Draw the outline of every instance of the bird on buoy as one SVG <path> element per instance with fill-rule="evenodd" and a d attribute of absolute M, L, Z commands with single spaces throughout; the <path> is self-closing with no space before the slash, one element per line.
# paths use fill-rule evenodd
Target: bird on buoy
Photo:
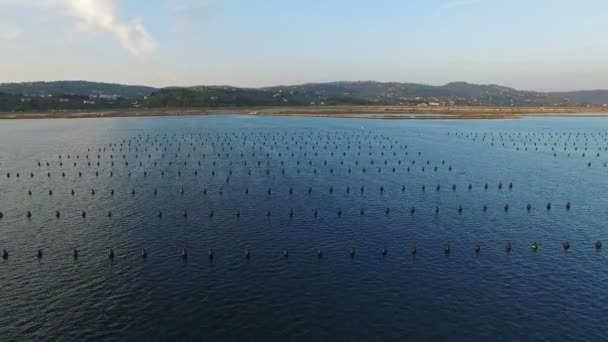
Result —
<path fill-rule="evenodd" d="M 83 219 L 84 218 L 86 217 L 86 212 L 83 210 L 81 215 Z"/>
<path fill-rule="evenodd" d="M 113 250 L 114 249 L 110 248 L 108 254 L 109 259 L 114 259 L 115 255 Z"/>
<path fill-rule="evenodd" d="M 209 259 L 213 259 L 214 257 L 214 251 L 211 247 L 210 249 L 209 247 L 208 254 Z"/>
<path fill-rule="evenodd" d="M 462 205 L 459 205 L 458 212 L 460 215 L 462 213 L 463 209 Z"/>
<path fill-rule="evenodd" d="M 596 250 L 598 250 L 602 248 L 602 242 L 598 240 L 598 241 L 595 242 L 595 246 Z"/>
<path fill-rule="evenodd" d="M 317 249 L 316 254 L 318 257 L 318 258 L 322 258 L 323 256 L 323 251 L 321 249 Z"/>
<path fill-rule="evenodd" d="M 533 252 L 536 252 L 537 251 L 539 246 L 538 246 L 537 242 L 533 242 L 531 247 Z"/>
<path fill-rule="evenodd" d="M 388 252 L 386 248 L 383 248 L 381 251 L 382 256 L 386 256 Z"/>
<path fill-rule="evenodd" d="M 43 256 L 42 250 L 40 249 L 38 249 L 37 256 L 38 259 L 41 259 Z"/>
<path fill-rule="evenodd" d="M 416 245 L 412 245 L 414 246 L 412 247 L 410 252 L 412 256 L 415 256 L 417 253 L 417 249 Z"/>
<path fill-rule="evenodd" d="M 73 258 L 76 259 L 78 258 L 79 254 L 78 250 L 75 248 L 73 250 Z"/>
<path fill-rule="evenodd" d="M 188 253 L 186 249 L 184 249 L 186 248 L 182 249 L 181 254 L 181 258 L 185 260 L 186 258 L 187 260 L 188 254 Z"/>
<path fill-rule="evenodd" d="M 506 204 L 504 206 L 504 211 L 508 211 L 509 210 L 509 206 L 510 205 Z"/>
<path fill-rule="evenodd" d="M 250 255 L 251 257 L 249 249 L 246 249 L 245 251 L 245 255 L 246 259 L 250 259 Z"/>
<path fill-rule="evenodd" d="M 476 244 L 474 249 L 476 254 L 479 254 L 480 252 L 480 244 Z"/>
<path fill-rule="evenodd" d="M 28 219 L 32 217 L 32 215 L 30 211 L 29 212 L 28 210 L 26 215 Z"/>
<path fill-rule="evenodd" d="M 566 210 L 570 210 L 571 206 L 570 202 L 567 202 L 566 205 Z"/>
<path fill-rule="evenodd" d="M 72 188 L 71 193 L 71 195 L 74 196 L 75 192 Z"/>
<path fill-rule="evenodd" d="M 339 217 L 340 216 L 342 215 L 342 210 L 343 209 L 339 208 L 337 213 Z"/>
<path fill-rule="evenodd" d="M 147 257 L 147 252 L 145 248 L 143 249 L 142 249 L 140 254 L 143 259 L 146 259 Z"/>
<path fill-rule="evenodd" d="M 7 260 L 9 255 L 6 249 L 3 249 L 2 256 L 2 258 L 6 260 L 6 258 Z"/>
<path fill-rule="evenodd" d="M 569 250 L 570 246 L 569 241 L 567 240 L 562 243 L 564 250 L 567 250 L 565 251 Z"/>
<path fill-rule="evenodd" d="M 0 212 L 0 218 L 3 218 L 3 214 L 4 213 Z"/>
<path fill-rule="evenodd" d="M 289 254 L 287 249 L 284 249 L 282 255 L 283 253 L 283 256 L 284 258 L 288 258 Z"/>
<path fill-rule="evenodd" d="M 505 249 L 507 253 L 510 253 L 512 250 L 512 244 L 509 242 L 507 242 L 505 246 Z"/>
<path fill-rule="evenodd" d="M 449 243 L 445 245 L 444 248 L 444 252 L 445 254 L 449 254 L 451 251 L 451 247 Z"/>
<path fill-rule="evenodd" d="M 551 209 L 551 204 L 549 201 L 546 206 L 546 209 L 549 210 Z"/>
<path fill-rule="evenodd" d="M 352 247 L 350 251 L 350 253 L 349 253 L 351 258 L 354 258 L 356 254 L 356 251 L 354 247 Z"/>
<path fill-rule="evenodd" d="M 415 207 L 411 207 L 410 212 L 412 215 L 415 214 L 415 209 L 416 211 Z"/>

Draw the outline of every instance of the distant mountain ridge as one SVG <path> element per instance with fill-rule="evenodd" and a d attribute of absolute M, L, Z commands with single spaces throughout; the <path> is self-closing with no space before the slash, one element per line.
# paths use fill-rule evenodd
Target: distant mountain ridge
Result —
<path fill-rule="evenodd" d="M 548 92 L 524 91 L 493 84 L 481 85 L 462 82 L 454 82 L 439 86 L 409 83 L 367 81 L 315 83 L 254 88 L 243 88 L 228 86 L 205 86 L 160 88 L 81 81 L 59 81 L 53 82 L 0 83 L 0 111 L 57 110 L 101 108 L 113 108 L 220 107 L 291 106 L 372 105 L 399 106 L 511 106 L 515 107 L 534 106 L 608 106 L 608 90 L 591 90 L 564 92 Z"/>
<path fill-rule="evenodd" d="M 44 82 L 39 82 L 3 83 L 0 83 L 0 93 L 16 95 L 37 96 L 60 95 L 58 94 L 68 95 L 107 96 L 124 97 L 128 98 L 145 96 L 156 90 L 156 88 L 144 86 L 138 86 L 96 82 L 80 81 L 62 81 Z"/>

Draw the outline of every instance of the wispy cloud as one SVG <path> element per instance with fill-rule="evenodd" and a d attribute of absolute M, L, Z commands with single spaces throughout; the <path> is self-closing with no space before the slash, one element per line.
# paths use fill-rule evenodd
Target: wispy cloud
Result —
<path fill-rule="evenodd" d="M 138 58 L 143 58 L 153 53 L 157 47 L 157 43 L 148 33 L 142 23 L 138 22 L 125 22 L 121 21 L 118 15 L 117 4 L 117 0 L 63 0 L 68 11 L 73 17 L 77 19 L 89 29 L 109 34 L 115 37 L 119 43 L 133 55 Z"/>
<path fill-rule="evenodd" d="M 125 21 L 120 17 L 119 8 L 119 0 L 0 0 L 0 22 L 9 18 L 3 18 L 4 14 L 9 16 L 11 12 L 5 9 L 18 9 L 51 13 L 70 19 L 72 23 L 70 30 L 74 33 L 99 33 L 111 36 L 124 48 L 136 58 L 144 59 L 152 54 L 157 49 L 158 44 L 148 32 L 140 20 Z M 22 32 L 18 29 L 10 35 L 14 37 L 16 32 Z M 0 36 L 9 36 L 8 32 Z"/>

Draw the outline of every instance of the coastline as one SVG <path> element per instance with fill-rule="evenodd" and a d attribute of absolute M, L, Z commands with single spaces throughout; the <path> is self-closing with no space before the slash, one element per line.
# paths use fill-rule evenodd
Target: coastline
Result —
<path fill-rule="evenodd" d="M 411 107 L 389 106 L 337 106 L 325 107 L 260 107 L 238 108 L 147 108 L 133 109 L 86 111 L 66 111 L 44 112 L 16 113 L 12 112 L 0 113 L 0 120 L 62 119 L 87 118 L 147 117 L 193 116 L 216 115 L 240 115 L 263 116 L 304 117 L 391 120 L 425 120 L 508 119 L 517 119 L 525 117 L 608 117 L 608 107 L 456 107 Z"/>

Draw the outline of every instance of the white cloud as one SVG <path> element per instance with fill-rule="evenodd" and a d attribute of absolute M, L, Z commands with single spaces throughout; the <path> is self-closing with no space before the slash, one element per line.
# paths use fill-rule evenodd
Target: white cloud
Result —
<path fill-rule="evenodd" d="M 37 11 L 47 14 L 52 13 L 74 20 L 72 27 L 73 32 L 91 32 L 109 35 L 118 41 L 120 45 L 137 58 L 144 59 L 152 54 L 157 48 L 158 44 L 148 32 L 140 20 L 127 22 L 120 18 L 118 0 L 0 0 L 0 21 L 4 20 L 3 15 L 10 16 L 11 10 L 26 10 L 30 12 Z M 0 33 L 0 37 L 8 36 L 8 32 L 4 34 Z M 12 31 L 11 37 L 15 36 L 16 32 Z"/>
<path fill-rule="evenodd" d="M 69 13 L 76 18 L 89 29 L 102 32 L 107 33 L 115 37 L 124 48 L 137 58 L 144 58 L 154 52 L 157 46 L 156 42 L 148 33 L 143 25 L 139 22 L 134 22 L 126 23 L 121 21 L 118 16 L 116 0 L 64 0 L 66 6 Z"/>

